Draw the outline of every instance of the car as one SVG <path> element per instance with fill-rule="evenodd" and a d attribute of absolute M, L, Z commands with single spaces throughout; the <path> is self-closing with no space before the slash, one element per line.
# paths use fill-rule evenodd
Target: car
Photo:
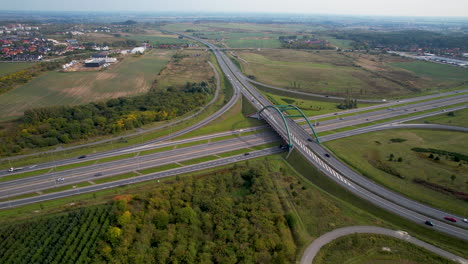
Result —
<path fill-rule="evenodd" d="M 28 168 L 32 169 L 34 168 L 37 167 L 37 165 L 33 165 Z"/>
<path fill-rule="evenodd" d="M 324 155 L 329 158 L 330 156 L 330 154 L 326 153 Z"/>
<path fill-rule="evenodd" d="M 65 178 L 61 177 L 63 178 L 58 178 L 57 177 L 56 182 L 60 182 L 65 180 Z"/>
<path fill-rule="evenodd" d="M 97 173 L 93 176 L 98 177 L 103 175 L 103 174 L 99 172 L 100 173 Z"/>
<path fill-rule="evenodd" d="M 466 218 L 462 220 L 463 222 L 468 223 L 468 218 L 467 220 Z"/>
<path fill-rule="evenodd" d="M 431 221 L 427 220 L 426 219 L 425 224 L 429 226 L 434 226 L 434 225 Z"/>
<path fill-rule="evenodd" d="M 444 219 L 452 222 L 457 222 L 457 220 L 455 218 L 446 216 L 445 215 Z"/>
<path fill-rule="evenodd" d="M 86 155 L 82 155 L 78 157 L 78 159 L 82 159 L 88 157 Z"/>
<path fill-rule="evenodd" d="M 248 153 L 244 153 L 244 156 L 247 156 L 251 154 L 247 152 Z"/>
<path fill-rule="evenodd" d="M 307 141 L 312 142 L 313 140 L 311 138 L 307 138 Z"/>
<path fill-rule="evenodd" d="M 334 113 L 334 115 L 338 115 L 338 113 Z"/>

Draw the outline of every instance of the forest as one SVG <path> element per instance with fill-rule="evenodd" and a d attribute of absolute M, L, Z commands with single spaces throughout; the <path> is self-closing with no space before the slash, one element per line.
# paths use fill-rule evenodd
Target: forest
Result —
<path fill-rule="evenodd" d="M 139 194 L 121 194 L 115 197 L 107 204 L 72 210 L 67 213 L 37 217 L 17 223 L 4 224 L 0 229 L 0 263 L 198 263 L 294 263 L 298 249 L 292 231 L 297 221 L 283 207 L 277 192 L 277 186 L 273 179 L 279 172 L 272 172 L 270 163 L 260 162 L 253 166 L 238 164 L 212 173 L 183 177 L 156 185 Z"/>
<path fill-rule="evenodd" d="M 57 106 L 31 109 L 26 111 L 16 126 L 3 129 L 0 133 L 0 155 L 9 155 L 20 152 L 22 149 L 52 146 L 63 143 L 68 143 L 87 139 L 91 137 L 118 133 L 122 131 L 134 129 L 153 122 L 173 119 L 206 104 L 213 91 L 213 83 L 205 82 L 187 84 L 184 89 L 180 90 L 169 88 L 164 92 L 153 88 L 146 94 L 138 96 L 120 98 L 74 106 Z"/>

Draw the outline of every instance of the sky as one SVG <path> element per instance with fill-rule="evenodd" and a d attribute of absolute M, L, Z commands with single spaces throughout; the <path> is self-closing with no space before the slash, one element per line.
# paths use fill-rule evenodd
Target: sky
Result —
<path fill-rule="evenodd" d="M 274 13 L 326 14 L 366 15 L 411 16 L 449 16 L 468 17 L 468 0 L 73 0 L 69 1 L 65 0 L 1 0 L 0 10 L 43 11 L 145 11 L 164 12 L 169 11 L 192 12 L 249 12 Z"/>

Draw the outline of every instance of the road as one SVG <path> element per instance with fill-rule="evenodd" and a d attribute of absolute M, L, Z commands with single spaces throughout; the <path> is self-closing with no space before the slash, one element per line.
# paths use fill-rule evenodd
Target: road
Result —
<path fill-rule="evenodd" d="M 316 142 L 309 142 L 309 133 L 292 120 L 288 119 L 287 120 L 292 140 L 296 149 L 312 164 L 330 178 L 343 187 L 360 197 L 371 202 L 380 207 L 388 210 L 416 223 L 422 224 L 426 220 L 430 220 L 434 222 L 435 226 L 431 228 L 468 241 L 468 231 L 463 223 L 448 224 L 439 220 L 446 216 L 451 216 L 460 219 L 460 216 L 455 216 L 408 199 L 400 195 L 387 190 L 355 172 L 342 162 L 332 157 L 326 158 L 323 154 L 329 152 Z M 208 46 L 213 51 L 219 62 L 221 68 L 232 81 L 235 88 L 240 90 L 245 96 L 251 100 L 257 109 L 261 109 L 271 103 L 264 97 L 251 85 L 247 82 L 243 76 L 230 60 L 213 45 L 205 41 L 188 35 L 182 34 L 187 37 L 192 38 L 201 42 Z M 272 110 L 263 111 L 262 116 L 280 135 L 283 139 L 288 140 L 288 135 L 287 128 L 283 123 L 280 114 Z"/>
<path fill-rule="evenodd" d="M 228 102 L 223 107 L 213 114 L 198 123 L 194 125 L 178 131 L 167 136 L 161 137 L 147 142 L 143 144 L 162 142 L 178 137 L 202 127 L 222 115 L 232 107 L 236 103 L 239 98 L 239 94 L 234 94 Z M 175 121 L 156 127 L 144 130 L 143 128 L 136 132 L 121 136 L 119 138 L 124 138 L 131 137 L 158 130 L 173 126 L 191 119 L 197 116 L 205 110 L 209 106 L 216 101 L 219 95 L 220 87 L 220 81 L 219 74 L 215 67 L 210 62 L 210 66 L 213 68 L 216 79 L 216 88 L 215 95 L 209 103 L 198 110 L 198 111 L 191 115 Z M 111 142 L 116 140 L 116 138 L 108 138 L 110 139 L 100 140 L 94 142 L 63 148 L 58 148 L 53 150 L 10 157 L 0 159 L 0 161 L 11 160 L 34 156 L 60 152 L 95 145 Z M 134 145 L 128 148 L 134 147 L 139 145 Z"/>
<path fill-rule="evenodd" d="M 269 132 L 239 137 L 208 143 L 202 146 L 198 145 L 181 148 L 139 156 L 113 161 L 105 162 L 82 167 L 17 179 L 4 182 L 0 185 L 0 198 L 2 199 L 19 195 L 66 185 L 74 184 L 79 182 L 90 181 L 97 179 L 126 173 L 164 165 L 171 164 L 206 156 L 214 155 L 225 152 L 261 145 L 280 140 L 276 134 Z M 64 181 L 56 182 L 60 178 L 64 178 Z M 98 173 L 103 174 L 96 177 Z"/>
<path fill-rule="evenodd" d="M 296 94 L 301 96 L 305 96 L 314 97 L 322 99 L 339 100 L 341 101 L 345 99 L 344 97 L 332 96 L 328 95 L 311 93 L 298 91 L 289 89 L 282 88 L 258 82 L 249 78 L 244 75 L 243 78 L 249 82 L 258 85 L 266 87 L 272 89 L 289 93 Z M 392 103 L 396 104 L 403 101 L 408 102 L 415 100 L 425 100 L 423 98 L 434 98 L 432 94 L 427 96 L 417 97 L 413 98 L 393 100 L 387 100 L 383 101 L 384 98 L 380 99 L 355 99 L 359 102 L 364 103 L 386 103 L 374 107 L 388 106 Z M 460 90 L 455 92 L 445 92 L 442 94 L 447 94 L 468 92 L 468 88 L 464 90 Z"/>
<path fill-rule="evenodd" d="M 92 192 L 124 186 L 131 184 L 160 179 L 166 177 L 178 175 L 186 173 L 193 172 L 216 167 L 254 158 L 270 155 L 284 151 L 276 147 L 272 148 L 250 152 L 250 155 L 246 156 L 242 154 L 234 156 L 201 163 L 197 164 L 164 171 L 126 179 L 95 185 L 88 186 L 64 191 L 45 194 L 39 196 L 3 202 L 0 202 L 0 209 L 5 209 L 35 203 L 71 196 L 86 193 Z"/>
<path fill-rule="evenodd" d="M 373 226 L 351 226 L 349 227 L 339 228 L 325 234 L 314 240 L 306 249 L 300 261 L 300 264 L 311 264 L 313 260 L 322 247 L 336 239 L 345 236 L 353 234 L 377 234 L 389 236 L 406 241 L 423 248 L 438 255 L 461 264 L 467 264 L 468 260 L 453 254 L 411 236 L 406 232 L 393 230 L 385 228 Z"/>
<path fill-rule="evenodd" d="M 320 139 L 321 143 L 328 141 L 355 135 L 377 131 L 391 129 L 423 129 L 444 130 L 466 132 L 468 133 L 468 128 L 464 127 L 450 126 L 446 125 L 430 124 L 408 124 L 391 123 L 387 124 L 380 124 L 372 126 L 341 132 L 329 135 L 321 136 Z"/>

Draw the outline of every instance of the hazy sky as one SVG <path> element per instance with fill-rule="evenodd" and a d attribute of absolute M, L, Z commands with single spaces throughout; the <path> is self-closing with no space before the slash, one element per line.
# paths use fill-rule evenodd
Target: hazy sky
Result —
<path fill-rule="evenodd" d="M 22 10 L 26 11 L 37 10 L 60 11 L 162 11 L 214 11 L 237 12 L 259 12 L 327 14 L 385 15 L 418 16 L 457 16 L 468 17 L 468 0 L 1 0 L 0 10 Z"/>

